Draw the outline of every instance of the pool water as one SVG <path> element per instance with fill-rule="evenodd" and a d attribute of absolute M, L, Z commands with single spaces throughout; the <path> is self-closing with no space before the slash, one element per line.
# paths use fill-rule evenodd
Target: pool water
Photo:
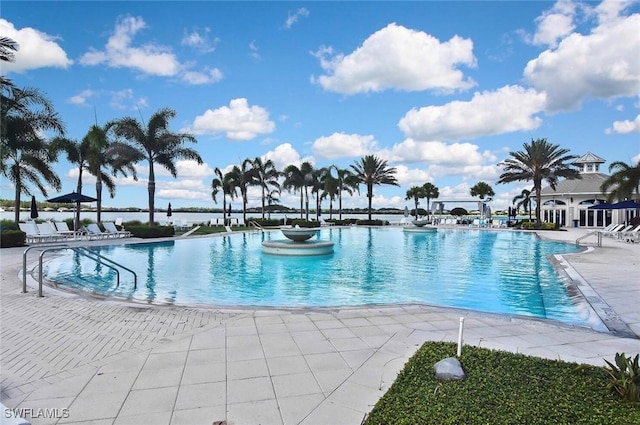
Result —
<path fill-rule="evenodd" d="M 422 303 L 506 314 L 515 314 L 580 323 L 582 312 L 567 291 L 565 284 L 548 259 L 550 255 L 576 252 L 577 248 L 570 244 L 541 240 L 535 234 L 523 232 L 444 229 L 427 233 L 407 233 L 398 228 L 323 228 L 313 240 L 330 240 L 335 243 L 333 255 L 302 257 L 276 256 L 262 253 L 261 244 L 264 240 L 285 239 L 279 231 L 246 233 L 223 236 L 91 248 L 96 252 L 135 271 L 138 277 L 136 290 L 130 272 L 122 271 L 118 288 L 114 270 L 76 253 L 71 253 L 48 262 L 45 269 L 46 278 L 60 284 L 91 292 L 157 303 L 200 304 L 223 306 L 273 306 L 277 307 L 342 306 L 394 303 Z"/>

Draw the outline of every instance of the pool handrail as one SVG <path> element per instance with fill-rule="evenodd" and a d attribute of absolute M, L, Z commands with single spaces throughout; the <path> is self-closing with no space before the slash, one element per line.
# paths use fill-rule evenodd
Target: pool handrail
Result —
<path fill-rule="evenodd" d="M 101 255 L 86 248 L 82 247 L 74 247 L 73 250 L 90 258 L 98 262 L 106 262 L 104 265 L 113 269 L 117 271 L 117 287 L 119 287 L 119 272 L 114 266 L 119 267 L 133 274 L 134 280 L 134 289 L 137 289 L 137 274 L 132 270 L 115 261 Z"/>

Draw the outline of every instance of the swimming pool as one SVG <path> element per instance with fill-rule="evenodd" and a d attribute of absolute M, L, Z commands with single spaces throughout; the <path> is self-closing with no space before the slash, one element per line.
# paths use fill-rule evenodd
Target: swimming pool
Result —
<path fill-rule="evenodd" d="M 533 233 L 468 229 L 443 229 L 425 234 L 404 232 L 398 228 L 323 228 L 316 239 L 334 241 L 334 254 L 311 257 L 283 257 L 263 254 L 260 244 L 266 240 L 285 239 L 279 231 L 235 234 L 221 237 L 194 238 L 161 242 L 92 247 L 96 252 L 135 271 L 138 276 L 137 290 L 133 290 L 133 277 L 123 270 L 119 287 L 113 270 L 76 253 L 71 253 L 47 262 L 44 271 L 46 278 L 58 284 L 95 293 L 157 303 L 214 305 L 219 306 L 259 306 L 292 307 L 346 306 L 393 303 L 422 303 L 506 314 L 513 314 L 553 319 L 582 324 L 584 313 L 567 291 L 566 283 L 556 272 L 548 257 L 557 254 L 576 252 L 578 248 L 570 244 L 541 240 Z"/>

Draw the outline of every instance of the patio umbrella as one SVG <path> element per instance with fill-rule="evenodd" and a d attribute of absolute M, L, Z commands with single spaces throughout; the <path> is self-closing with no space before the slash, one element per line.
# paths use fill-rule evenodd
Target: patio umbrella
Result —
<path fill-rule="evenodd" d="M 33 219 L 38 218 L 39 214 L 38 215 L 37 205 L 36 201 L 35 196 L 32 195 L 30 213 L 30 218 Z"/>
<path fill-rule="evenodd" d="M 640 203 L 630 200 L 624 200 L 626 201 L 622 201 L 612 204 L 610 204 L 610 208 L 613 209 L 640 209 Z"/>
<path fill-rule="evenodd" d="M 76 203 L 76 211 L 74 223 L 74 231 L 77 231 L 79 227 L 80 204 L 83 202 L 94 202 L 98 200 L 92 197 L 74 192 L 73 192 L 53 198 L 47 200 L 48 202 L 57 203 Z"/>
<path fill-rule="evenodd" d="M 468 215 L 468 211 L 465 209 L 461 207 L 455 207 L 457 208 L 453 208 L 450 212 L 451 215 L 458 216 L 463 216 Z"/>
<path fill-rule="evenodd" d="M 606 203 L 598 203 L 587 208 L 590 210 L 603 210 L 612 209 L 612 204 Z"/>
<path fill-rule="evenodd" d="M 172 216 L 172 212 L 171 203 L 169 203 L 168 206 L 166 213 L 167 217 L 171 217 Z"/>

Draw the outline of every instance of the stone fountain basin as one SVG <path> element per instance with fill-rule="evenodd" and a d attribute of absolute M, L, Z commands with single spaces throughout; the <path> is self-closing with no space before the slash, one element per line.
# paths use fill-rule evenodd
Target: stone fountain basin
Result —
<path fill-rule="evenodd" d="M 281 228 L 281 232 L 289 239 L 295 242 L 303 242 L 315 236 L 320 229 L 316 228 L 302 228 L 298 227 L 294 228 L 293 227 L 289 228 Z"/>

